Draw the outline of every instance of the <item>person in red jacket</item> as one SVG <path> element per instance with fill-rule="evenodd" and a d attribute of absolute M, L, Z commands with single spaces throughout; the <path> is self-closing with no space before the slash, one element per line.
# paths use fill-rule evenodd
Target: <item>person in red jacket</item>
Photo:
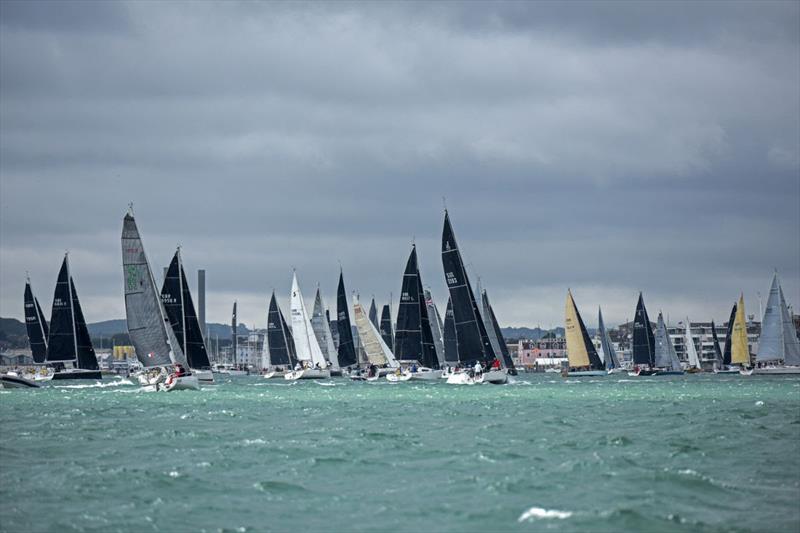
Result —
<path fill-rule="evenodd" d="M 501 368 L 501 364 L 499 360 L 500 359 L 495 359 L 492 365 L 492 369 L 494 370 L 498 370 Z"/>

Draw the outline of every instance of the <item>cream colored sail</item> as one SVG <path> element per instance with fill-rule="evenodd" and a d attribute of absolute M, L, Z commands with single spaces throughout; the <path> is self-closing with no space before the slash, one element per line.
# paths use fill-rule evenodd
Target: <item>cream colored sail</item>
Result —
<path fill-rule="evenodd" d="M 398 367 L 399 365 L 390 349 L 385 343 L 377 330 L 364 311 L 359 301 L 358 297 L 355 297 L 353 306 L 356 325 L 358 333 L 370 364 L 381 366 L 384 365 L 394 368 Z"/>
<path fill-rule="evenodd" d="M 740 295 L 733 326 L 731 337 L 732 348 L 731 355 L 731 363 L 737 365 L 741 365 L 750 366 L 750 356 L 748 344 L 746 323 L 744 306 L 743 295 Z"/>
<path fill-rule="evenodd" d="M 590 365 L 589 357 L 579 323 L 577 315 L 577 310 L 570 291 L 568 290 L 565 309 L 565 332 L 568 358 L 570 367 L 575 368 L 584 367 Z"/>

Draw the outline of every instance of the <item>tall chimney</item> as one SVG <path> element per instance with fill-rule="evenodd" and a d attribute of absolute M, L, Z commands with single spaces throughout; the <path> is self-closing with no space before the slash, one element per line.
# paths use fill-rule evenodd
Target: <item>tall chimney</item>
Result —
<path fill-rule="evenodd" d="M 205 269 L 199 269 L 197 278 L 198 282 L 198 317 L 202 333 L 205 337 L 207 335 L 205 305 Z"/>

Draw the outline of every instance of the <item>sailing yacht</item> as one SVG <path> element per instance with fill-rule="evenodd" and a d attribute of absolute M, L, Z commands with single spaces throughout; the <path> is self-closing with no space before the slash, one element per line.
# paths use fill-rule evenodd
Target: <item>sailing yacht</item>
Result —
<path fill-rule="evenodd" d="M 45 362 L 54 365 L 56 369 L 51 380 L 80 379 L 102 379 L 99 367 L 69 267 L 69 257 L 67 252 L 64 257 L 56 285 L 53 300 L 50 324 L 46 344 Z M 66 368 L 66 363 L 73 363 L 71 368 Z"/>
<path fill-rule="evenodd" d="M 330 370 L 331 376 L 341 376 L 342 372 L 338 362 L 338 358 L 325 308 L 321 295 L 319 287 L 316 292 L 315 301 L 311 321 L 313 329 L 316 339 L 320 346 L 324 358 L 328 363 Z"/>
<path fill-rule="evenodd" d="M 358 359 L 356 354 L 352 328 L 348 307 L 345 285 L 343 279 L 343 273 L 340 268 L 340 275 L 337 288 L 337 329 L 339 337 L 338 354 L 338 361 L 341 368 L 348 371 L 355 370 L 358 364 Z"/>
<path fill-rule="evenodd" d="M 432 330 L 417 260 L 416 246 L 412 244 L 412 249 L 408 258 L 403 277 L 395 331 L 394 356 L 410 368 L 410 379 L 427 381 L 441 379 L 442 372 L 436 352 Z"/>
<path fill-rule="evenodd" d="M 180 247 L 178 247 L 168 268 L 161 291 L 161 298 L 166 314 L 176 338 L 186 357 L 189 367 L 200 383 L 205 384 L 213 384 L 214 380 L 201 327 L 196 313 L 183 266 Z"/>
<path fill-rule="evenodd" d="M 49 327 L 37 298 L 34 296 L 29 276 L 27 277 L 24 294 L 24 309 L 26 328 L 32 355 L 35 365 L 46 365 L 47 343 L 49 332 Z M 35 380 L 42 379 L 50 379 L 46 368 L 40 368 L 33 376 Z"/>
<path fill-rule="evenodd" d="M 264 344 L 264 350 L 266 358 L 264 378 L 282 377 L 295 366 L 297 360 L 294 353 L 295 348 L 291 333 L 288 328 L 273 290 L 269 305 L 266 336 Z"/>
<path fill-rule="evenodd" d="M 600 359 L 587 331 L 570 290 L 568 290 L 565 307 L 565 333 L 569 368 L 562 372 L 562 377 L 599 376 L 607 375 L 604 365 Z"/>
<path fill-rule="evenodd" d="M 353 310 L 358 334 L 370 365 L 378 368 L 378 372 L 374 377 L 378 377 L 394 373 L 400 368 L 400 364 L 395 357 L 391 349 L 387 346 L 375 325 L 368 317 L 368 315 L 360 304 L 358 296 L 354 294 L 353 301 Z"/>
<path fill-rule="evenodd" d="M 724 347 L 724 351 L 721 356 L 721 361 L 718 367 L 714 368 L 714 373 L 719 374 L 738 374 L 742 370 L 738 367 L 731 366 L 732 362 L 732 338 L 734 322 L 736 320 L 738 304 L 735 302 L 732 307 L 726 331 L 726 335 Z M 713 335 L 717 335 L 715 331 Z"/>
<path fill-rule="evenodd" d="M 137 357 L 145 369 L 160 369 L 159 375 L 150 380 L 145 376 L 140 376 L 147 384 L 154 385 L 156 389 L 169 391 L 187 389 L 199 389 L 199 380 L 188 369 L 188 363 L 170 324 L 156 285 L 131 208 L 124 218 L 121 238 L 127 327 Z M 181 366 L 186 372 L 168 374 L 168 370 Z"/>
<path fill-rule="evenodd" d="M 477 367 L 479 362 L 484 368 L 491 368 L 497 356 L 493 350 L 470 283 L 464 265 L 454 234 L 447 210 L 446 209 L 442 237 L 442 261 L 445 278 L 450 293 L 457 346 L 458 360 L 461 364 Z M 476 375 L 469 371 L 461 371 L 450 375 L 447 379 L 448 384 L 472 384 L 485 381 L 482 372 Z M 502 369 L 493 382 L 499 384 L 507 382 L 507 369 Z"/>
<path fill-rule="evenodd" d="M 284 377 L 288 380 L 309 379 L 329 379 L 331 375 L 329 366 L 325 359 L 321 348 L 315 336 L 311 320 L 304 301 L 295 272 L 293 276 L 291 295 L 291 320 L 293 336 L 298 364 L 293 371 L 286 373 Z"/>
<path fill-rule="evenodd" d="M 625 372 L 625 371 L 621 366 L 615 349 L 612 343 L 609 335 L 605 327 L 601 309 L 598 307 L 598 321 L 599 335 L 601 343 L 601 348 L 603 356 L 602 359 L 609 374 Z"/>
<path fill-rule="evenodd" d="M 654 366 L 658 368 L 657 375 L 679 375 L 684 373 L 673 344 L 670 338 L 663 318 L 663 314 L 659 311 L 655 341 Z"/>
<path fill-rule="evenodd" d="M 773 276 L 766 309 L 764 313 L 756 360 L 759 365 L 753 372 L 757 374 L 800 374 L 800 343 L 779 282 L 777 272 Z"/>
<path fill-rule="evenodd" d="M 688 361 L 688 367 L 686 371 L 688 373 L 698 373 L 703 372 L 703 370 L 699 356 L 695 346 L 691 332 L 690 323 L 687 316 L 685 324 L 684 339 L 684 345 L 687 353 Z"/>
<path fill-rule="evenodd" d="M 394 346 L 394 334 L 391 317 L 391 304 L 385 304 L 382 309 L 379 329 L 382 337 L 387 346 Z"/>
<path fill-rule="evenodd" d="M 656 374 L 654 367 L 655 361 L 655 341 L 651 325 L 643 299 L 642 293 L 640 292 L 634 317 L 633 330 L 632 355 L 633 361 L 633 370 L 629 372 L 629 376 L 646 376 Z"/>
<path fill-rule="evenodd" d="M 434 302 L 429 289 L 424 289 L 424 295 L 425 301 L 431 326 L 431 331 L 433 335 L 433 340 L 436 353 L 440 368 L 444 368 L 446 364 L 444 345 L 442 320 L 439 312 Z"/>
<path fill-rule="evenodd" d="M 490 303 L 486 289 L 481 290 L 482 297 L 484 325 L 487 331 L 492 348 L 500 364 L 500 369 L 489 369 L 484 374 L 484 381 L 491 383 L 495 381 L 501 381 L 505 378 L 502 370 L 506 370 L 506 375 L 517 376 L 517 371 L 512 360 L 506 343 L 492 307 Z"/>
<path fill-rule="evenodd" d="M 451 365 L 455 367 L 459 365 L 457 338 L 452 305 L 452 300 L 448 297 L 442 331 L 442 339 L 445 362 L 445 369 L 443 373 L 443 378 L 449 377 Z"/>
<path fill-rule="evenodd" d="M 753 373 L 752 369 L 748 369 L 751 365 L 751 357 L 747 335 L 747 327 L 743 295 L 741 295 L 736 307 L 736 313 L 731 330 L 731 365 L 738 365 L 740 374 L 749 375 Z"/>

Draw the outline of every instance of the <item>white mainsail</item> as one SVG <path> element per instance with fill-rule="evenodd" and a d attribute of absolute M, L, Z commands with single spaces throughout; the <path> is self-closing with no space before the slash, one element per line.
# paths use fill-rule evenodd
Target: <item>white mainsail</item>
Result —
<path fill-rule="evenodd" d="M 698 354 L 692 337 L 689 319 L 687 316 L 685 324 L 684 341 L 686 351 L 688 358 L 689 367 L 700 369 L 702 368 Z"/>
<path fill-rule="evenodd" d="M 327 364 L 321 349 L 314 334 L 312 325 L 299 286 L 296 273 L 293 273 L 293 278 L 291 296 L 291 323 L 297 359 L 301 361 L 305 361 L 310 362 L 313 366 L 319 365 L 320 368 L 327 368 Z"/>
<path fill-rule="evenodd" d="M 610 369 L 619 367 L 619 361 L 608 333 L 605 327 L 601 309 L 599 307 L 598 312 L 598 320 L 599 334 L 601 342 L 601 347 L 603 354 L 603 360 L 607 369 Z"/>
<path fill-rule="evenodd" d="M 355 295 L 353 306 L 356 325 L 361 342 L 370 363 L 378 366 L 387 365 L 392 368 L 397 368 L 400 366 L 392 352 L 383 340 L 379 332 L 370 320 L 360 304 L 358 297 Z"/>
<path fill-rule="evenodd" d="M 336 371 L 340 370 L 338 362 L 338 355 L 333 340 L 329 322 L 326 315 L 324 304 L 319 287 L 317 288 L 315 300 L 311 322 L 315 336 L 319 344 L 325 359 L 330 362 L 331 369 Z"/>
<path fill-rule="evenodd" d="M 655 366 L 659 368 L 664 368 L 673 371 L 678 371 L 682 370 L 675 350 L 666 328 L 662 313 L 659 313 L 655 338 Z"/>
<path fill-rule="evenodd" d="M 763 362 L 783 360 L 786 365 L 800 365 L 800 342 L 797 338 L 793 325 L 776 272 L 773 277 L 766 309 L 762 320 L 761 331 L 758 345 L 757 362 Z"/>

